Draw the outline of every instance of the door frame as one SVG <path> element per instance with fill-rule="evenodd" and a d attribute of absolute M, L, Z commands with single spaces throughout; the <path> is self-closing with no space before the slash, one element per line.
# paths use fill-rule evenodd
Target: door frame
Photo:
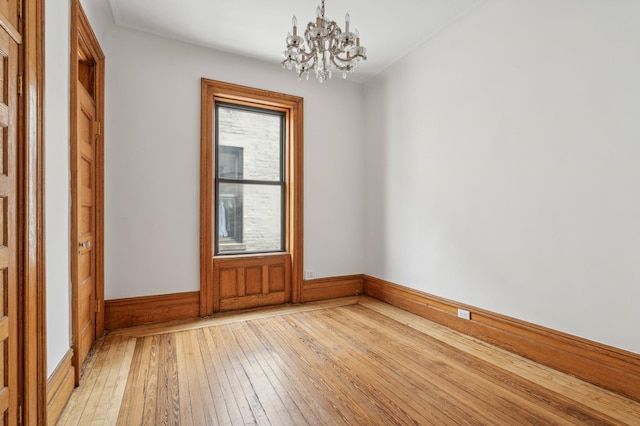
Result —
<path fill-rule="evenodd" d="M 80 59 L 79 51 L 94 64 L 94 98 L 96 106 L 96 120 L 101 127 L 95 140 L 95 231 L 94 240 L 95 264 L 94 279 L 96 290 L 96 338 L 104 334 L 104 131 L 102 130 L 104 121 L 104 63 L 105 57 L 79 0 L 72 0 L 71 7 L 70 82 L 70 154 L 71 210 L 70 247 L 72 326 L 72 343 L 76 385 L 79 385 L 81 366 L 79 361 L 78 340 L 80 334 L 78 292 L 79 286 L 77 274 L 78 254 L 78 219 L 76 202 L 78 193 L 77 183 L 78 177 L 76 158 L 78 147 L 78 139 L 77 128 L 78 124 L 77 101 L 80 70 L 78 63 Z"/>
<path fill-rule="evenodd" d="M 22 355 L 19 377 L 19 402 L 22 425 L 43 424 L 46 420 L 47 363 L 46 358 L 46 296 L 44 228 L 44 140 L 43 135 L 45 52 L 45 0 L 23 0 L 21 21 L 22 42 L 19 55 L 19 68 L 23 78 L 22 91 L 19 101 L 19 129 L 18 166 L 21 171 L 18 176 L 18 222 L 19 248 L 18 252 L 20 301 L 19 306 L 19 336 Z"/>

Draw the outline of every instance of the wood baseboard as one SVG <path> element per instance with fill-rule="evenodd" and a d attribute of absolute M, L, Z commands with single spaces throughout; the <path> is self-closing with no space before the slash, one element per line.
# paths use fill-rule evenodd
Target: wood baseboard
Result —
<path fill-rule="evenodd" d="M 112 330 L 148 324 L 154 324 L 176 320 L 196 318 L 200 317 L 200 292 L 180 293 L 108 300 L 105 301 L 105 330 Z M 364 280 L 363 275 L 346 276 L 326 278 L 303 281 L 302 302 L 308 302 L 326 300 L 363 294 Z"/>
<path fill-rule="evenodd" d="M 147 324 L 151 324 L 185 319 L 196 318 L 200 317 L 200 292 L 190 292 L 109 300 L 105 300 L 105 330 L 111 330 Z"/>
<path fill-rule="evenodd" d="M 55 425 L 67 403 L 75 387 L 75 370 L 72 364 L 73 356 L 73 350 L 69 349 L 55 369 L 47 381 L 47 425 Z"/>
<path fill-rule="evenodd" d="M 302 298 L 302 302 L 308 302 L 326 300 L 350 296 L 359 295 L 363 293 L 364 285 L 364 275 L 352 275 L 350 276 L 345 276 L 307 280 L 303 281 Z"/>
<path fill-rule="evenodd" d="M 640 355 L 498 314 L 438 297 L 369 276 L 364 276 L 364 294 L 390 304 L 512 352 L 640 402 Z M 461 308 L 471 312 L 471 321 L 457 318 L 457 308 Z"/>

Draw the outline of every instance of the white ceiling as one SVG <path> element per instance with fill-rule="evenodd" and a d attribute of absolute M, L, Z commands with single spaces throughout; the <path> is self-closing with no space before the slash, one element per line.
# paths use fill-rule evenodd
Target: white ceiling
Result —
<path fill-rule="evenodd" d="M 315 11 L 321 0 L 108 0 L 116 25 L 159 35 L 195 44 L 248 56 L 272 62 L 280 62 L 286 36 L 291 29 L 291 18 L 295 13 L 300 28 L 315 17 Z M 327 17 L 344 27 L 344 16 L 349 11 L 351 18 L 351 26 L 359 30 L 363 46 L 367 48 L 367 61 L 361 63 L 359 69 L 350 79 L 361 81 L 380 72 L 447 25 L 485 0 L 391 0 L 387 1 L 359 0 L 325 0 Z"/>

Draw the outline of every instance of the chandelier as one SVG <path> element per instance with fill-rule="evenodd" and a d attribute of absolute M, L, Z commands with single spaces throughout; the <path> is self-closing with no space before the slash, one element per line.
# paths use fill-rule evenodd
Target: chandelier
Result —
<path fill-rule="evenodd" d="M 308 80 L 311 71 L 314 71 L 316 76 L 320 83 L 331 78 L 334 70 L 342 73 L 343 78 L 357 69 L 359 61 L 366 60 L 366 49 L 360 45 L 359 31 L 350 32 L 350 16 L 347 12 L 345 19 L 345 31 L 343 32 L 336 22 L 325 18 L 325 1 L 323 0 L 316 10 L 316 20 L 308 23 L 303 38 L 297 34 L 297 20 L 294 14 L 292 21 L 293 27 L 293 34 L 289 33 L 286 39 L 287 48 L 283 53 L 282 68 L 295 69 L 300 79 L 304 76 Z"/>

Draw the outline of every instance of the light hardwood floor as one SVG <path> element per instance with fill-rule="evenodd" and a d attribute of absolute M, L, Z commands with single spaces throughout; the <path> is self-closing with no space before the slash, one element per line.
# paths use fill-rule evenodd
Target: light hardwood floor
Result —
<path fill-rule="evenodd" d="M 195 321 L 166 324 L 117 331 L 96 342 L 85 366 L 81 384 L 74 392 L 58 423 L 62 425 L 116 424 L 125 425 L 179 424 L 195 425 L 256 424 L 262 425 L 415 424 L 423 425 L 474 424 L 498 425 L 613 424 L 640 425 L 640 404 L 517 356 L 365 296 L 297 306 L 287 306 L 235 314 L 228 314 Z"/>

